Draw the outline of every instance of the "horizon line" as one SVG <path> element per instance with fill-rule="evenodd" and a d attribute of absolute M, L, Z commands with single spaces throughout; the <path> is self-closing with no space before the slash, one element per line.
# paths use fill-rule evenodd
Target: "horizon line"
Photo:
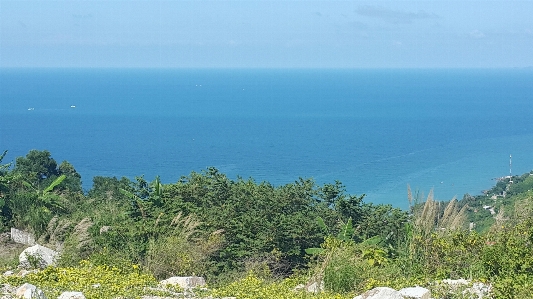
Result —
<path fill-rule="evenodd" d="M 131 66 L 6 66 L 0 66 L 0 70 L 29 69 L 96 69 L 111 69 L 152 70 L 511 70 L 509 69 L 524 70 L 529 69 L 533 70 L 533 66 L 515 67 L 510 66 L 508 67 L 260 67 L 262 66 L 254 67 L 153 67 Z"/>

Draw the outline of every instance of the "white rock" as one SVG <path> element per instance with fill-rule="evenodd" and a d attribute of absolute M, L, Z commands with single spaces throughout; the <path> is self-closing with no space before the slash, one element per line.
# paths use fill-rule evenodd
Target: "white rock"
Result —
<path fill-rule="evenodd" d="M 44 267 L 55 265 L 56 260 L 58 256 L 58 252 L 40 245 L 36 245 L 25 249 L 19 256 L 19 267 L 26 268 L 30 268 L 34 266 L 37 266 L 41 268 L 46 268 Z M 32 265 L 29 260 L 35 258 L 37 262 L 37 265 Z"/>
<path fill-rule="evenodd" d="M 31 233 L 16 229 L 17 228 L 11 228 L 11 230 L 10 235 L 12 240 L 16 243 L 32 246 L 36 244 L 35 241 L 35 237 Z"/>
<path fill-rule="evenodd" d="M 15 293 L 16 297 L 20 298 L 29 299 L 46 299 L 46 297 L 42 290 L 39 289 L 34 285 L 27 283 L 26 283 L 17 289 Z"/>
<path fill-rule="evenodd" d="M 463 292 L 464 295 L 470 295 L 469 298 L 479 298 L 477 299 L 487 298 L 492 291 L 492 287 L 490 285 L 486 285 L 482 283 L 478 282 L 477 282 L 472 285 L 472 287 L 465 289 Z"/>
<path fill-rule="evenodd" d="M 18 276 L 23 277 L 27 276 L 28 275 L 33 273 L 37 273 L 39 271 L 35 270 L 28 270 L 22 269 L 18 274 Z"/>
<path fill-rule="evenodd" d="M 308 286 L 307 285 L 306 291 L 312 293 L 316 293 L 314 294 L 324 291 L 324 283 L 322 280 L 320 283 L 316 282 L 314 282 Z"/>
<path fill-rule="evenodd" d="M 303 284 L 297 284 L 299 285 L 295 286 L 293 290 L 296 291 L 303 291 L 305 289 L 305 285 Z"/>
<path fill-rule="evenodd" d="M 441 281 L 441 282 L 449 285 L 456 286 L 467 285 L 471 282 L 470 281 L 463 279 L 454 280 L 450 279 L 446 279 Z"/>
<path fill-rule="evenodd" d="M 10 276 L 14 274 L 14 272 L 9 270 L 5 272 L 4 271 L 3 276 Z"/>
<path fill-rule="evenodd" d="M 377 287 L 362 294 L 358 296 L 354 297 L 354 299 L 404 299 L 404 298 L 400 292 L 388 287 Z"/>
<path fill-rule="evenodd" d="M 171 277 L 167 279 L 160 282 L 161 285 L 166 285 L 168 284 L 173 285 L 177 285 L 184 289 L 189 289 L 205 285 L 205 279 L 202 277 L 191 276 L 187 277 Z"/>
<path fill-rule="evenodd" d="M 404 288 L 399 291 L 404 298 L 407 299 L 430 299 L 431 295 L 431 292 L 427 289 L 422 287 L 416 286 L 418 287 L 414 287 Z"/>
<path fill-rule="evenodd" d="M 2 284 L 0 288 L 0 294 L 14 294 L 16 292 L 16 288 L 8 284 Z M 2 298 L 1 296 L 0 298 Z"/>
<path fill-rule="evenodd" d="M 110 231 L 111 230 L 111 226 L 102 226 L 100 229 L 100 234 L 106 233 Z"/>
<path fill-rule="evenodd" d="M 86 299 L 86 298 L 82 292 L 64 292 L 57 298 L 60 299 Z"/>

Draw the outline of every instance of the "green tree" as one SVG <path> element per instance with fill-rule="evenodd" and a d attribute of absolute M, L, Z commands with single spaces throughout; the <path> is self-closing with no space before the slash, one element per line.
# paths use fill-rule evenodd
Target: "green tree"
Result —
<path fill-rule="evenodd" d="M 12 190 L 8 201 L 7 202 L 7 207 L 12 218 L 13 224 L 19 228 L 29 228 L 38 236 L 44 232 L 49 221 L 55 215 L 60 215 L 66 212 L 66 199 L 53 190 L 65 179 L 65 175 L 62 175 L 57 178 L 48 186 L 42 190 L 36 189 L 28 183 L 23 182 L 26 188 Z"/>
<path fill-rule="evenodd" d="M 515 195 L 520 193 L 524 193 L 528 191 L 533 189 L 533 175 L 527 174 L 525 175 L 527 176 L 523 176 L 522 175 L 521 180 L 518 180 L 509 186 L 509 190 L 508 195 Z"/>
<path fill-rule="evenodd" d="M 255 264 L 259 261 L 265 261 L 271 269 L 279 274 L 288 274 L 292 268 L 305 266 L 305 249 L 319 244 L 325 235 L 314 219 L 321 215 L 328 224 L 336 225 L 340 217 L 333 207 L 344 199 L 348 204 L 350 197 L 344 196 L 342 184 L 338 183 L 319 187 L 311 179 L 300 179 L 292 183 L 277 187 L 265 182 L 258 183 L 251 179 L 245 180 L 239 177 L 236 181 L 231 180 L 214 168 L 210 168 L 204 173 L 193 173 L 189 176 L 181 178 L 178 183 L 165 186 L 164 196 L 165 210 L 197 215 L 203 223 L 202 228 L 206 230 L 216 230 L 220 229 L 224 231 L 225 246 L 220 250 L 217 260 L 220 271 L 244 268 L 250 263 Z"/>
<path fill-rule="evenodd" d="M 0 155 L 0 232 L 4 230 L 5 221 L 10 218 L 6 204 L 6 199 L 10 189 L 9 185 L 11 180 L 10 174 L 9 173 L 10 163 L 6 164 L 1 164 L 4 158 L 7 153 L 7 150 Z"/>
<path fill-rule="evenodd" d="M 356 232 L 360 241 L 368 239 L 379 235 L 387 244 L 396 245 L 404 236 L 404 228 L 409 219 L 407 212 L 397 208 L 394 208 L 390 205 L 382 205 L 384 204 L 375 205 L 371 203 L 364 203 L 361 208 L 361 220 L 357 222 L 357 230 Z"/>
<path fill-rule="evenodd" d="M 93 179 L 93 185 L 87 194 L 89 198 L 98 199 L 109 199 L 119 201 L 126 199 L 120 190 L 123 189 L 129 190 L 129 186 L 131 185 L 131 181 L 127 177 L 122 177 L 120 180 L 115 177 L 111 177 L 95 176 Z"/>
<path fill-rule="evenodd" d="M 37 150 L 32 150 L 24 157 L 18 157 L 15 164 L 14 172 L 22 174 L 26 176 L 26 180 L 35 186 L 39 187 L 42 182 L 48 178 L 57 177 L 59 173 L 57 167 L 57 162 L 51 157 L 51 153 L 46 150 L 41 151 Z"/>
<path fill-rule="evenodd" d="M 65 178 L 61 186 L 66 189 L 72 192 L 82 192 L 82 186 L 81 175 L 77 172 L 72 164 L 67 161 L 63 161 L 59 166 L 57 170 L 58 175 L 65 175 Z"/>
<path fill-rule="evenodd" d="M 74 168 L 68 161 L 64 161 L 58 166 L 57 162 L 51 157 L 51 153 L 46 150 L 41 151 L 37 150 L 32 150 L 24 157 L 17 157 L 13 173 L 14 173 L 20 176 L 27 182 L 37 189 L 42 189 L 51 184 L 61 175 L 65 175 L 65 178 L 57 189 L 66 190 L 73 192 L 82 192 L 81 177 Z"/>
<path fill-rule="evenodd" d="M 8 164 L 1 164 L 4 158 L 7 153 L 7 150 L 0 155 L 0 208 L 3 206 L 1 201 L 2 199 L 9 190 L 9 182 L 10 180 L 8 176 L 9 166 L 10 168 L 10 163 Z"/>
<path fill-rule="evenodd" d="M 83 196 L 81 189 L 81 177 L 70 163 L 63 161 L 59 167 L 48 151 L 31 150 L 25 157 L 17 157 L 15 166 L 11 171 L 3 170 L 0 175 L 0 193 L 3 222 L 21 228 L 29 228 L 37 234 L 43 233 L 49 220 L 56 215 L 65 215 L 77 209 Z"/>

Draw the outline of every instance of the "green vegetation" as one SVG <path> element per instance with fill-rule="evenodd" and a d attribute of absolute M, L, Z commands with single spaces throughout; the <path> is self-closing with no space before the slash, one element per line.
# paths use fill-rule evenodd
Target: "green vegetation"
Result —
<path fill-rule="evenodd" d="M 12 276 L 4 278 L 5 282 L 14 285 L 21 285 L 26 282 L 39 286 L 46 294 L 48 298 L 57 298 L 65 290 L 77 290 L 83 292 L 87 298 L 114 298 L 122 296 L 137 297 L 147 293 L 144 287 L 151 286 L 155 286 L 157 283 L 153 276 L 141 272 L 137 266 L 133 265 L 128 269 L 119 269 L 115 267 L 110 267 L 102 265 L 97 266 L 85 261 L 74 267 L 67 267 L 59 268 L 49 267 L 37 273 L 32 273 L 23 278 L 16 276 Z"/>
<path fill-rule="evenodd" d="M 57 289 L 77 289 L 86 292 L 87 298 L 106 298 L 109 291 L 120 295 L 121 289 L 134 290 L 140 297 L 142 286 L 151 286 L 159 279 L 180 275 L 206 276 L 215 296 L 236 296 L 240 298 L 348 298 L 377 286 L 398 288 L 419 285 L 427 287 L 446 298 L 455 298 L 435 283 L 440 280 L 461 278 L 490 283 L 496 298 L 512 298 L 531 297 L 529 287 L 533 282 L 532 243 L 533 239 L 533 207 L 532 196 L 533 178 L 531 174 L 501 179 L 494 188 L 479 196 L 465 195 L 461 201 L 434 202 L 432 192 L 426 199 L 416 198 L 407 190 L 411 207 L 408 212 L 388 206 L 363 203 L 364 196 L 348 195 L 340 181 L 319 186 L 309 179 L 303 179 L 281 186 L 240 178 L 232 180 L 214 168 L 181 177 L 176 183 L 164 184 L 156 177 L 151 183 L 141 176 L 134 179 L 99 177 L 93 178 L 93 187 L 84 194 L 81 187 L 81 178 L 72 165 L 65 161 L 58 165 L 48 151 L 30 151 L 27 156 L 17 158 L 14 165 L 1 163 L 5 153 L 0 158 L 0 233 L 14 227 L 33 232 L 42 244 L 63 248 L 59 266 L 28 277 L 54 297 Z M 307 286 L 314 282 L 324 284 L 326 292 L 314 295 L 303 291 L 292 291 L 300 282 Z M 14 265 L 3 256 L 0 267 Z M 90 287 L 104 281 L 112 283 L 97 289 Z M 16 283 L 16 278 L 0 278 L 0 282 Z M 469 229 L 469 223 L 475 223 L 475 229 Z"/>
<path fill-rule="evenodd" d="M 468 205 L 467 216 L 469 222 L 475 224 L 475 230 L 481 233 L 488 232 L 493 225 L 498 221 L 506 221 L 514 224 L 518 221 L 522 220 L 532 215 L 531 206 L 531 202 L 533 198 L 533 170 L 531 172 L 518 176 L 499 178 L 495 186 L 480 195 L 474 196 L 466 194 L 460 202 L 461 205 Z"/>

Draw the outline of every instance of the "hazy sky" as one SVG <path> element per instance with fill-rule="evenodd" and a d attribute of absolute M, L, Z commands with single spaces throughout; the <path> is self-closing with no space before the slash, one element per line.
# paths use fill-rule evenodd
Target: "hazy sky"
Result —
<path fill-rule="evenodd" d="M 367 68 L 426 67 L 533 67 L 533 1 L 432 1 L 287 1 L 221 1 L 45 1 L 12 1 L 0 0 L 0 67 L 256 67 Z"/>

